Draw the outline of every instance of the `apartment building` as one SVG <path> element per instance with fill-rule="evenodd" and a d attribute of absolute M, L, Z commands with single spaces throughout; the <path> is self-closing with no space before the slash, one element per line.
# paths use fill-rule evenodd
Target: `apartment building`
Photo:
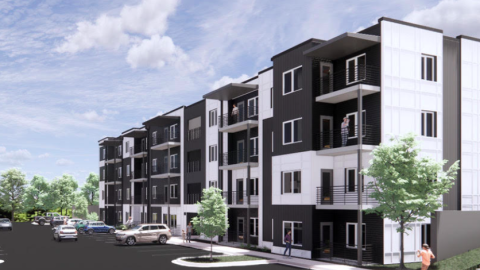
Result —
<path fill-rule="evenodd" d="M 211 186 L 220 187 L 228 207 L 229 228 L 226 235 L 215 240 L 219 242 L 248 243 L 269 248 L 275 253 L 282 253 L 285 247 L 284 236 L 291 229 L 293 244 L 292 255 L 305 258 L 351 262 L 357 260 L 374 263 L 398 263 L 400 254 L 400 236 L 396 231 L 399 225 L 376 215 L 367 215 L 360 210 L 375 207 L 378 203 L 369 197 L 370 190 L 365 186 L 374 179 L 359 176 L 358 171 L 368 167 L 372 150 L 381 143 L 388 143 L 391 137 L 414 131 L 421 143 L 421 155 L 452 162 L 462 159 L 461 170 L 451 191 L 442 198 L 447 206 L 435 213 L 437 218 L 411 225 L 412 231 L 404 237 L 406 262 L 420 261 L 415 255 L 422 243 L 429 243 L 442 259 L 476 247 L 480 237 L 471 224 L 480 221 L 479 149 L 480 49 L 480 39 L 464 36 L 454 38 L 445 36 L 442 30 L 382 17 L 375 25 L 356 33 L 347 32 L 329 40 L 310 39 L 272 57 L 272 66 L 241 83 L 231 83 L 204 95 L 202 100 L 189 106 L 184 106 L 144 122 L 142 127 L 127 130 L 118 137 L 108 137 L 99 141 L 100 161 L 100 197 L 101 218 L 110 224 L 122 222 L 131 215 L 136 222 L 165 222 L 178 234 L 196 214 L 202 190 Z M 458 230 L 458 215 L 467 221 L 453 240 L 446 228 Z M 458 242 L 463 244 L 453 249 L 442 246 Z M 346 118 L 350 121 L 348 129 L 341 128 Z"/>

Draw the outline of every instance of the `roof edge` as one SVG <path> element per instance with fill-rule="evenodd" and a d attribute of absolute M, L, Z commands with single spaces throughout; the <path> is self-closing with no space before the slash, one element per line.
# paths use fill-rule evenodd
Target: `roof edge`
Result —
<path fill-rule="evenodd" d="M 480 42 L 480 38 L 477 38 L 465 35 L 460 35 L 456 37 L 458 38 L 456 39 L 463 39 L 461 38 L 467 39 L 473 41 Z"/>
<path fill-rule="evenodd" d="M 325 40 L 315 39 L 316 38 L 311 38 L 294 46 L 279 53 L 271 57 L 271 61 L 273 61 L 273 59 L 277 57 L 293 50 L 299 47 L 311 42 L 314 43 L 320 43 L 325 42 Z"/>
<path fill-rule="evenodd" d="M 436 32 L 441 33 L 443 34 L 443 30 L 435 28 L 417 24 L 412 23 L 394 19 L 386 17 L 382 17 L 378 19 L 379 24 L 382 21 L 387 21 L 395 23 L 401 24 L 418 28 L 422 29 Z"/>

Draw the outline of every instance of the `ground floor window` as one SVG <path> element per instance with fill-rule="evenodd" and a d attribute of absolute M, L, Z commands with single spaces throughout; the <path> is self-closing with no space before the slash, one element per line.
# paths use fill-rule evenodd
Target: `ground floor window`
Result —
<path fill-rule="evenodd" d="M 168 215 L 167 214 L 163 214 L 163 222 L 164 224 L 168 224 Z"/>
<path fill-rule="evenodd" d="M 302 222 L 283 221 L 283 236 L 284 236 L 286 236 L 289 231 L 292 231 L 291 236 L 293 246 L 294 245 L 302 246 L 303 240 L 303 235 Z M 285 244 L 284 239 L 285 241 L 284 237 L 283 238 L 283 243 Z"/>
<path fill-rule="evenodd" d="M 429 224 L 425 224 L 421 225 L 421 237 L 422 243 L 420 244 L 426 244 L 430 245 L 430 229 L 431 225 Z"/>
<path fill-rule="evenodd" d="M 152 216 L 152 222 L 155 223 L 157 222 L 157 213 L 153 213 Z"/>
<path fill-rule="evenodd" d="M 172 228 L 176 228 L 177 226 L 177 215 L 172 215 L 170 216 L 171 222 L 170 227 Z"/>
<path fill-rule="evenodd" d="M 118 211 L 117 215 L 118 217 L 118 222 L 122 222 L 122 211 Z"/>
<path fill-rule="evenodd" d="M 358 243 L 357 240 L 357 223 L 347 223 L 346 230 L 346 246 L 349 248 L 357 248 Z M 362 244 L 363 248 L 365 248 L 366 242 L 366 224 L 362 224 Z"/>
<path fill-rule="evenodd" d="M 250 218 L 250 235 L 256 237 L 258 237 L 258 218 Z"/>

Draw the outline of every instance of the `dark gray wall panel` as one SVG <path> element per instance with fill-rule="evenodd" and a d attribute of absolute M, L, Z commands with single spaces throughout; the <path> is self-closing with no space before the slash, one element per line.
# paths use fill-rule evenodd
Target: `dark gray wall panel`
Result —
<path fill-rule="evenodd" d="M 184 190 L 184 198 L 188 191 L 187 191 L 186 185 L 194 183 L 200 183 L 202 188 L 206 188 L 206 165 L 208 158 L 206 161 L 205 155 L 207 151 L 206 140 L 206 131 L 208 123 L 207 123 L 205 115 L 206 115 L 206 100 L 201 101 L 196 103 L 185 108 L 184 115 L 184 155 L 185 159 L 184 168 L 184 181 L 185 185 Z M 200 161 L 200 168 L 201 168 L 199 172 L 187 172 L 187 153 L 194 151 L 199 151 L 201 156 Z M 189 120 L 197 117 L 201 117 L 201 133 L 200 138 L 188 141 Z"/>

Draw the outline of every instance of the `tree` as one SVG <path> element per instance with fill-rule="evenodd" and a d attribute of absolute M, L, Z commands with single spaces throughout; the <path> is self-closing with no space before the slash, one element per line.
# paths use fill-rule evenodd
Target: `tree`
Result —
<path fill-rule="evenodd" d="M 76 207 L 71 215 L 82 219 L 86 219 L 88 214 L 88 202 L 87 200 L 81 192 L 75 194 L 75 197 L 73 205 Z"/>
<path fill-rule="evenodd" d="M 89 205 L 98 205 L 99 193 L 99 177 L 98 175 L 94 173 L 90 173 L 86 180 L 86 183 L 82 186 L 81 191 L 87 200 Z"/>
<path fill-rule="evenodd" d="M 372 177 L 376 180 L 368 184 L 368 188 L 373 190 L 370 196 L 380 202 L 378 207 L 366 210 L 367 213 L 375 213 L 383 217 L 401 224 L 397 231 L 401 234 L 400 243 L 401 254 L 400 269 L 406 269 L 404 263 L 404 234 L 411 230 L 410 223 L 423 221 L 427 218 L 433 218 L 432 213 L 443 206 L 439 198 L 450 190 L 454 183 L 452 181 L 456 177 L 459 166 L 457 161 L 445 172 L 443 168 L 447 161 L 436 161 L 428 157 L 419 157 L 420 150 L 415 139 L 415 134 L 408 134 L 399 138 L 392 138 L 390 145 L 382 144 L 373 151 L 373 157 L 370 167 L 361 171 L 363 175 Z"/>
<path fill-rule="evenodd" d="M 41 176 L 35 175 L 31 181 L 30 180 L 30 185 L 26 188 L 24 205 L 27 209 L 35 211 L 38 210 L 46 210 L 46 199 L 49 193 L 49 185 L 45 178 Z"/>
<path fill-rule="evenodd" d="M 98 221 L 98 217 L 99 218 L 97 213 L 95 212 L 94 212 L 87 214 L 87 215 L 86 219 L 89 220 L 94 221 Z"/>
<path fill-rule="evenodd" d="M 74 177 L 70 175 L 65 174 L 60 178 L 56 178 L 51 182 L 50 186 L 50 190 L 48 204 L 50 209 L 56 208 L 60 208 L 60 214 L 62 214 L 64 209 L 71 207 L 75 199 L 75 192 L 78 188 L 78 184 Z"/>
<path fill-rule="evenodd" d="M 22 207 L 23 199 L 26 187 L 28 183 L 26 179 L 24 173 L 17 169 L 11 169 L 1 174 L 0 185 L 0 205 L 2 205 L 3 209 L 7 211 L 11 211 L 11 220 L 14 221 L 14 215 L 16 210 L 20 210 Z"/>
<path fill-rule="evenodd" d="M 210 186 L 209 190 L 204 188 L 201 201 L 196 204 L 198 207 L 198 216 L 192 219 L 193 229 L 203 234 L 211 239 L 211 244 L 210 261 L 212 261 L 213 245 L 213 237 L 218 236 L 223 236 L 228 228 L 229 227 L 227 213 L 228 208 L 222 196 L 221 190 Z"/>

